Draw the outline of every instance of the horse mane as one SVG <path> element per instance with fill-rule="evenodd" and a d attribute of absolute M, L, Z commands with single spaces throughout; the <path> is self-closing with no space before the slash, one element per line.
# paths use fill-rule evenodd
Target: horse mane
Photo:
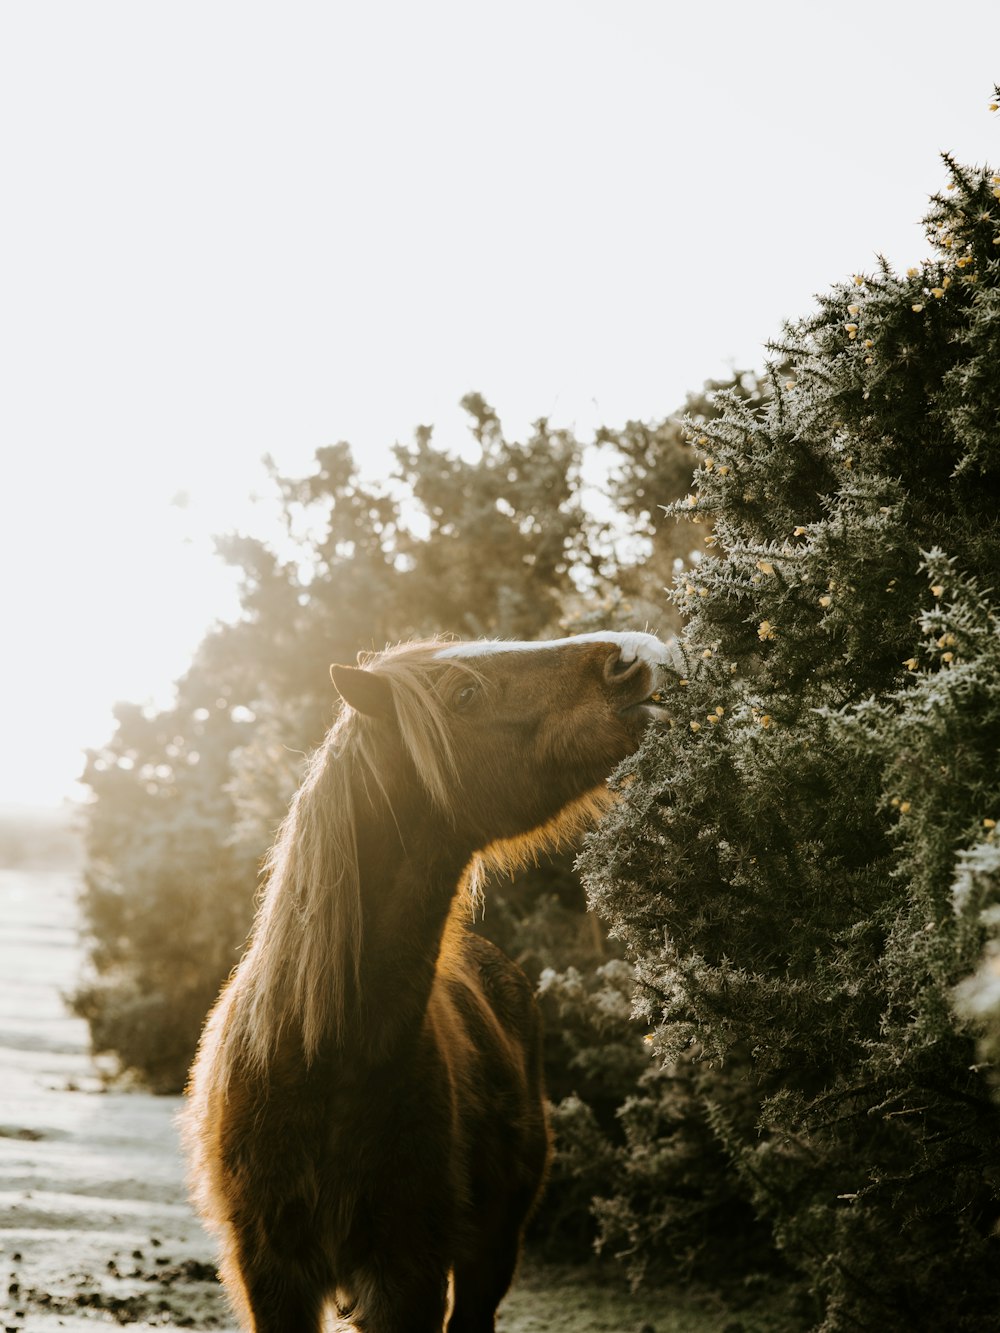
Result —
<path fill-rule="evenodd" d="M 360 980 L 363 917 L 356 831 L 356 802 L 377 789 L 391 811 L 391 802 L 381 775 L 376 724 L 345 705 L 325 740 L 314 753 L 262 869 L 265 882 L 248 949 L 230 983 L 229 1034 L 223 1050 L 263 1074 L 273 1058 L 281 1036 L 294 1020 L 300 1028 L 307 1063 L 315 1057 L 325 1036 L 342 1046 L 347 1034 L 351 1000 Z M 459 679 L 483 680 L 474 665 L 457 658 L 435 659 L 447 639 L 402 645 L 364 658 L 362 664 L 390 681 L 401 741 L 435 807 L 451 818 L 450 782 L 458 772 L 449 730 L 447 700 Z M 613 798 L 607 788 L 599 788 L 574 801 L 546 825 L 512 839 L 495 842 L 473 856 L 461 879 L 472 916 L 483 902 L 485 885 L 492 871 L 514 872 L 573 838 L 601 814 Z"/>
<path fill-rule="evenodd" d="M 232 999 L 229 1021 L 235 1041 L 227 1046 L 261 1072 L 269 1065 L 283 1031 L 294 1017 L 300 1025 L 307 1060 L 314 1057 L 324 1036 L 330 1033 L 340 1045 L 346 1034 L 350 997 L 359 980 L 362 939 L 362 909 L 356 833 L 356 803 L 360 791 L 387 793 L 379 771 L 377 739 L 371 721 L 345 705 L 330 732 L 312 757 L 262 869 L 264 888 L 247 952 L 231 983 Z M 436 805 L 448 811 L 448 778 L 456 769 L 448 728 L 445 688 L 459 675 L 479 675 L 462 663 L 450 661 L 435 683 L 426 669 L 442 642 L 432 641 L 402 646 L 369 656 L 363 664 L 387 677 L 391 683 L 401 737 L 416 770 Z"/>

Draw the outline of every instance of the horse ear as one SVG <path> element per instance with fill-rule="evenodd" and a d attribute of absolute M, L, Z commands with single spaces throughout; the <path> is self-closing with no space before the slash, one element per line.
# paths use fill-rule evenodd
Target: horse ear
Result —
<path fill-rule="evenodd" d="M 358 712 L 375 718 L 388 719 L 393 717 L 394 713 L 390 686 L 384 678 L 369 670 L 343 665 L 335 664 L 330 666 L 330 673 L 334 686 L 345 702 Z"/>

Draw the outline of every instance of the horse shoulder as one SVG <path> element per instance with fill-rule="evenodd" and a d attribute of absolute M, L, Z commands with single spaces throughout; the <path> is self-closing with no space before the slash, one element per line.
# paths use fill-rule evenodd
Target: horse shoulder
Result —
<path fill-rule="evenodd" d="M 523 971 L 494 944 L 476 933 L 460 914 L 453 912 L 446 929 L 439 957 L 432 1006 L 445 1015 L 443 1030 L 451 1033 L 450 1044 L 455 1051 L 467 1047 L 466 1063 L 479 1067 L 480 1075 L 490 1081 L 499 1079 L 533 1089 L 540 1083 L 541 1024 L 532 986 Z"/>

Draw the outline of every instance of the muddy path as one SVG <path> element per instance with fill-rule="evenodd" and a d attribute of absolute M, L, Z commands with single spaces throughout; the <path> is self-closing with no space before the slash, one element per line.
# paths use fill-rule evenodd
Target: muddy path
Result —
<path fill-rule="evenodd" d="M 89 1057 L 86 1024 L 68 1015 L 61 996 L 78 981 L 82 959 L 77 930 L 75 876 L 69 873 L 0 871 L 0 1329 L 44 1333 L 49 1329 L 93 1328 L 97 1322 L 138 1327 L 233 1328 L 216 1279 L 211 1246 L 187 1204 L 174 1122 L 180 1099 L 106 1091 Z"/>

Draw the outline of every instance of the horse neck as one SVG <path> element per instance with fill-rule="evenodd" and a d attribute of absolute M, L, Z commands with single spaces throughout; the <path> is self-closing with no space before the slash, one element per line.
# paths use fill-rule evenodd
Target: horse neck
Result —
<path fill-rule="evenodd" d="M 407 814 L 369 807 L 358 819 L 358 860 L 362 921 L 358 1006 L 354 1038 L 374 1058 L 383 1058 L 414 1033 L 423 1020 L 434 981 L 446 921 L 473 849 L 459 846 L 445 818 L 424 799 Z"/>

